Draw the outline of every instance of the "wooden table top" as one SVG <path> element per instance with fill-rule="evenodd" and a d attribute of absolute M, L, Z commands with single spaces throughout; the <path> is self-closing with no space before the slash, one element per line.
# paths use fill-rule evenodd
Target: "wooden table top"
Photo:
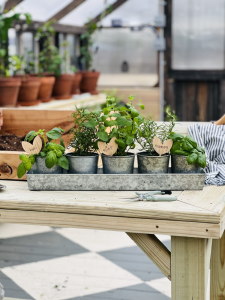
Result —
<path fill-rule="evenodd" d="M 225 210 L 225 187 L 209 186 L 200 191 L 193 191 L 173 192 L 178 195 L 178 200 L 173 202 L 155 202 L 137 201 L 129 198 L 135 197 L 135 192 L 109 191 L 86 191 L 59 191 L 55 192 L 49 191 L 29 191 L 26 182 L 8 180 L 1 180 L 0 183 L 7 186 L 7 189 L 0 192 L 0 210 L 28 211 L 33 212 L 58 213 L 82 215 L 91 218 L 91 216 L 99 217 L 112 217 L 107 219 L 111 220 L 115 222 L 115 217 L 131 222 L 137 222 L 143 220 L 148 224 L 161 221 L 168 225 L 172 224 L 179 231 L 182 226 L 186 229 L 189 225 L 193 225 L 191 237 L 193 235 L 199 236 L 198 232 L 194 234 L 195 228 L 206 227 L 204 234 L 201 231 L 200 235 L 219 238 L 224 230 Z"/>

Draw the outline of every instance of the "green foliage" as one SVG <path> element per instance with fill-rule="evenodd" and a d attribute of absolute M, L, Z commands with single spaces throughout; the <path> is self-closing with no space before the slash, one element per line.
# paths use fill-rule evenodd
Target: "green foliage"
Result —
<path fill-rule="evenodd" d="M 61 65 L 62 61 L 58 48 L 52 44 L 52 39 L 55 34 L 54 28 L 52 27 L 52 23 L 56 22 L 52 19 L 51 21 L 47 21 L 44 25 L 39 28 L 35 37 L 37 39 L 42 39 L 43 41 L 43 49 L 39 54 L 39 73 L 46 72 L 52 73 L 58 76 L 61 74 Z"/>
<path fill-rule="evenodd" d="M 13 22 L 19 20 L 21 15 L 24 15 L 28 26 L 31 22 L 31 15 L 26 13 L 24 14 L 16 13 L 9 17 L 8 17 L 4 14 L 0 15 L 0 77 L 9 77 L 10 75 L 10 70 L 9 72 L 10 64 L 10 58 L 8 54 L 8 31 L 12 25 Z"/>
<path fill-rule="evenodd" d="M 21 161 L 20 165 L 18 166 L 17 173 L 18 178 L 20 178 L 28 171 L 29 171 L 36 160 L 36 156 L 40 156 L 41 158 L 45 158 L 45 164 L 47 168 L 51 168 L 57 164 L 61 167 L 67 170 L 69 169 L 69 163 L 66 157 L 63 155 L 65 151 L 65 146 L 61 134 L 65 131 L 59 127 L 56 127 L 46 133 L 44 129 L 41 129 L 37 132 L 31 131 L 25 136 L 25 141 L 31 142 L 38 134 L 43 138 L 44 142 L 44 147 L 39 154 L 32 154 L 29 156 L 25 154 L 21 154 L 19 157 Z M 61 138 L 60 145 L 56 143 L 56 139 Z M 46 144 L 45 134 L 46 134 L 48 141 Z M 54 140 L 54 142 L 51 141 Z"/>
<path fill-rule="evenodd" d="M 74 125 L 75 125 L 73 129 L 71 129 L 71 134 L 72 136 L 70 146 L 71 146 L 75 149 L 75 153 L 80 156 L 86 156 L 94 152 L 98 149 L 96 141 L 97 139 L 97 129 L 94 127 L 98 124 L 97 119 L 101 112 L 102 111 L 95 111 L 91 112 L 83 109 L 78 109 L 76 106 L 76 111 L 72 115 L 74 119 Z"/>
<path fill-rule="evenodd" d="M 86 31 L 85 33 L 81 35 L 81 40 L 83 40 L 83 45 L 80 49 L 83 63 L 84 62 L 86 69 L 86 70 L 90 70 L 92 63 L 93 58 L 92 57 L 92 52 L 91 48 L 93 45 L 93 34 L 97 28 L 97 24 L 92 22 L 90 22 L 86 24 Z"/>
<path fill-rule="evenodd" d="M 171 149 L 171 154 L 182 155 L 187 156 L 187 160 L 188 164 L 198 164 L 203 168 L 207 167 L 206 166 L 206 160 L 205 149 L 200 146 L 198 146 L 195 140 L 190 136 L 189 135 L 185 137 L 183 135 L 179 134 L 171 133 L 170 138 L 173 139 L 173 145 Z"/>
<path fill-rule="evenodd" d="M 167 123 L 158 124 L 158 123 L 150 119 L 144 119 L 143 123 L 140 127 L 138 131 L 138 136 L 137 140 L 143 150 L 148 151 L 150 155 L 158 155 L 155 151 L 153 147 L 153 138 L 156 136 L 160 139 L 162 143 L 168 139 L 172 131 L 175 124 L 176 118 L 175 114 L 173 114 L 169 111 L 167 111 L 167 115 L 169 122 Z"/>

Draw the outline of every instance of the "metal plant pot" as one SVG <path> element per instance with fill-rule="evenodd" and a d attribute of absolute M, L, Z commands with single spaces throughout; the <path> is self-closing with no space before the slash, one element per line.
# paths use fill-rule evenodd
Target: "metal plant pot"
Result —
<path fill-rule="evenodd" d="M 177 155 L 171 155 L 171 161 L 172 169 L 172 173 L 204 173 L 203 169 L 201 168 L 199 164 L 188 164 L 187 160 L 187 156 Z"/>
<path fill-rule="evenodd" d="M 90 155 L 88 156 L 80 156 L 74 153 L 67 153 L 66 156 L 69 162 L 69 169 L 68 173 L 73 174 L 97 174 L 98 164 L 98 159 L 99 155 L 96 153 L 90 153 Z"/>
<path fill-rule="evenodd" d="M 45 162 L 45 157 L 43 158 L 39 157 L 41 156 L 36 156 L 36 161 L 32 168 L 29 172 L 32 174 L 62 174 L 63 172 L 63 168 L 57 165 L 56 165 L 51 168 L 50 169 L 46 167 Z"/>
<path fill-rule="evenodd" d="M 123 156 L 111 156 L 103 154 L 102 155 L 103 169 L 103 173 L 106 174 L 133 174 L 134 164 L 135 155 L 132 153 L 127 153 L 127 155 Z"/>
<path fill-rule="evenodd" d="M 138 172 L 140 173 L 149 174 L 153 174 L 168 173 L 169 157 L 170 157 L 169 153 L 168 155 L 156 156 L 151 156 L 149 152 L 142 152 L 137 154 L 138 164 Z"/>

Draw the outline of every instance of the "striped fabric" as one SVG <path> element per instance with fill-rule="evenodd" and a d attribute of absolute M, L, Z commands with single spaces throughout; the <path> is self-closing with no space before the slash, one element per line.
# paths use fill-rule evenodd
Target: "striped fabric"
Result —
<path fill-rule="evenodd" d="M 220 126 L 213 124 L 201 125 L 197 123 L 192 125 L 188 128 L 189 135 L 194 138 L 197 144 L 205 148 L 207 160 L 207 166 L 204 170 L 206 174 L 205 184 L 209 185 L 216 185 L 220 186 L 225 184 L 225 125 L 220 125 Z"/>

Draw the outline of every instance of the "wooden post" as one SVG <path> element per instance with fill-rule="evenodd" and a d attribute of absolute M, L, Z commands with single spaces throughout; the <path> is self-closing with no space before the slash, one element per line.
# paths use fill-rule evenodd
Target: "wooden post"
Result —
<path fill-rule="evenodd" d="M 211 266 L 210 281 L 210 300 L 224 300 L 225 298 L 225 232 L 221 238 L 222 239 L 219 239 L 213 240 L 212 245 Z"/>
<path fill-rule="evenodd" d="M 185 237 L 172 237 L 171 242 L 171 270 L 172 292 L 172 296 L 171 300 L 206 300 L 207 285 L 210 262 L 212 239 L 191 238 Z"/>

